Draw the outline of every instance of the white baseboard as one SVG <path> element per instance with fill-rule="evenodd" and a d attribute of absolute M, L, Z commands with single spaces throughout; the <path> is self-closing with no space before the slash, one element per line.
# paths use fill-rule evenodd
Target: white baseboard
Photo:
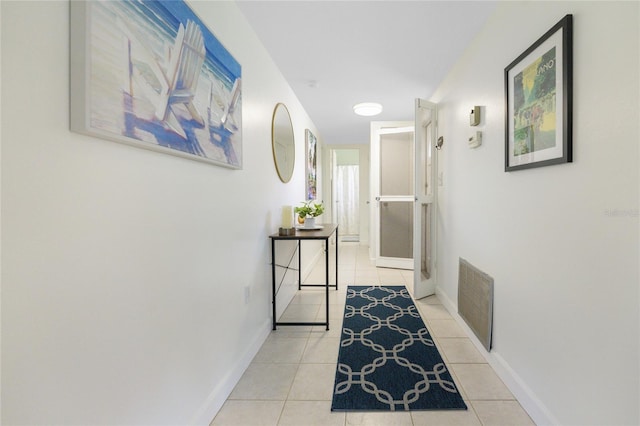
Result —
<path fill-rule="evenodd" d="M 271 331 L 272 325 L 272 320 L 270 316 L 267 322 L 262 326 L 244 356 L 235 363 L 229 372 L 213 390 L 202 406 L 193 417 L 190 424 L 195 425 L 209 425 L 233 390 L 252 360 L 258 352 Z M 297 278 L 294 283 L 283 290 L 283 294 L 278 293 L 282 300 L 277 304 L 282 307 L 279 311 L 284 310 L 297 290 Z M 308 264 L 302 266 L 302 274 L 303 280 L 310 274 L 314 266 L 323 256 L 323 251 L 319 250 L 313 256 L 311 260 Z"/>
<path fill-rule="evenodd" d="M 267 322 L 261 327 L 245 355 L 234 364 L 231 370 L 212 391 L 202 406 L 193 417 L 190 424 L 195 425 L 203 425 L 208 426 L 220 410 L 247 368 L 264 343 L 272 329 L 272 320 L 270 316 Z M 303 265 L 302 274 L 304 280 L 311 272 L 315 264 L 323 258 L 323 251 L 319 250 L 307 265 Z M 297 290 L 297 280 L 296 280 L 293 293 L 289 294 L 284 294 L 284 300 L 278 304 L 286 307 Z"/>
<path fill-rule="evenodd" d="M 201 407 L 192 418 L 190 424 L 208 426 L 212 421 L 227 399 L 251 362 L 262 346 L 271 331 L 272 325 L 271 318 L 269 318 L 259 330 L 250 346 L 243 356 L 235 362 L 231 369 L 227 374 L 213 390 L 207 398 Z"/>
<path fill-rule="evenodd" d="M 503 357 L 497 351 L 487 352 L 483 345 L 475 335 L 471 329 L 457 312 L 457 306 L 447 297 L 448 296 L 437 287 L 436 294 L 445 307 L 471 340 L 478 350 L 517 399 L 528 414 L 538 426 L 547 425 L 558 425 L 560 424 L 553 414 L 546 407 L 518 374 L 514 371 Z"/>

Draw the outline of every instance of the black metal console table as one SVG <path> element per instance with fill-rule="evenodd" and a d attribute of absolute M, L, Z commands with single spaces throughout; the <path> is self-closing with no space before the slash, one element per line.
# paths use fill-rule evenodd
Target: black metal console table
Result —
<path fill-rule="evenodd" d="M 329 288 L 334 286 L 337 291 L 338 285 L 338 224 L 319 224 L 323 228 L 316 230 L 306 230 L 296 229 L 295 234 L 286 236 L 277 234 L 270 235 L 271 242 L 272 274 L 272 290 L 273 330 L 279 325 L 326 325 L 326 330 L 329 330 Z M 303 287 L 325 287 L 326 318 L 326 322 L 278 322 L 276 316 L 276 299 L 277 294 L 276 283 L 276 274 L 275 250 L 277 240 L 296 240 L 298 253 L 298 276 L 299 290 Z M 324 240 L 325 264 L 325 284 L 302 284 L 301 259 L 302 240 Z M 335 285 L 329 284 L 329 239 L 335 233 Z"/>

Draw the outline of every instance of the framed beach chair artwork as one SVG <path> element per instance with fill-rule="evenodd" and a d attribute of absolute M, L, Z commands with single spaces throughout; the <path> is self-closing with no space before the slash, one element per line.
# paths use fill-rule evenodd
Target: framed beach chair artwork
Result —
<path fill-rule="evenodd" d="M 77 132 L 236 169 L 242 169 L 242 119 L 241 66 L 208 29 L 183 0 L 145 2 L 116 0 L 111 1 L 71 2 L 71 130 Z"/>

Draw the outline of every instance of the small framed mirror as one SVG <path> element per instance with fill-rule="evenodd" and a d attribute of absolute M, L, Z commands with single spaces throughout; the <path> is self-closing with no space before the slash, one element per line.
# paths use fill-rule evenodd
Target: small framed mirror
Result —
<path fill-rule="evenodd" d="M 294 133 L 291 118 L 287 108 L 283 103 L 278 103 L 274 110 L 272 121 L 272 149 L 276 170 L 281 181 L 285 183 L 289 182 L 293 173 L 295 161 L 295 148 Z"/>

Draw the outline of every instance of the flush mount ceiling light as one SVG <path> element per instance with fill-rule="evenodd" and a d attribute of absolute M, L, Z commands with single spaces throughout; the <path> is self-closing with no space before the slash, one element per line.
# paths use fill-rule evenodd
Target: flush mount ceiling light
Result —
<path fill-rule="evenodd" d="M 365 102 L 367 103 L 360 103 L 353 106 L 354 113 L 358 115 L 365 116 L 373 116 L 377 115 L 381 113 L 383 108 L 381 104 L 377 103 Z"/>

